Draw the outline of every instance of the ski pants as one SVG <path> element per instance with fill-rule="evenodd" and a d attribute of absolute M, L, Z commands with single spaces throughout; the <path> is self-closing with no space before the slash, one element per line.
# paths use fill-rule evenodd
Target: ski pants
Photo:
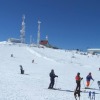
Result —
<path fill-rule="evenodd" d="M 49 88 L 53 88 L 55 82 L 54 79 L 49 80 L 51 81 L 49 87 Z"/>
<path fill-rule="evenodd" d="M 87 81 L 86 86 L 89 87 L 90 85 L 90 81 Z"/>
<path fill-rule="evenodd" d="M 80 92 L 80 86 L 81 88 L 80 82 L 75 82 L 77 83 L 76 90 L 76 91 L 79 90 Z"/>

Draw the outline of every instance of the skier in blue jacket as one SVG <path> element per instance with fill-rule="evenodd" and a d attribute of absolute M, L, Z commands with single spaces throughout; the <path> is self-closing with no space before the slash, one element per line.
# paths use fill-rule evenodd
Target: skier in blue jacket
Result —
<path fill-rule="evenodd" d="M 92 77 L 91 72 L 87 75 L 86 80 L 87 84 L 86 85 L 88 88 L 90 86 L 90 82 L 91 78 L 94 82 L 94 79 Z"/>

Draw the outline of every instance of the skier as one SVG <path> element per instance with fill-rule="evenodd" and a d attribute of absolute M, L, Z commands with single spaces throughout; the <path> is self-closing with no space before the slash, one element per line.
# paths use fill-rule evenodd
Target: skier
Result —
<path fill-rule="evenodd" d="M 78 72 L 75 78 L 77 86 L 76 87 L 75 91 L 74 92 L 74 96 L 76 100 L 77 100 L 77 94 L 79 98 L 79 100 L 80 100 L 80 90 L 81 84 L 80 83 L 83 78 L 80 77 L 80 73 Z"/>
<path fill-rule="evenodd" d="M 50 84 L 48 88 L 49 89 L 53 89 L 53 88 L 55 81 L 55 77 L 59 77 L 56 75 L 55 74 L 53 69 L 52 69 L 49 75 L 50 77 Z"/>
<path fill-rule="evenodd" d="M 89 87 L 90 86 L 90 82 L 91 78 L 94 82 L 94 79 L 92 77 L 91 72 L 87 75 L 86 79 L 87 83 L 86 86 Z"/>
<path fill-rule="evenodd" d="M 13 54 L 11 54 L 11 57 L 13 57 Z"/>
<path fill-rule="evenodd" d="M 88 98 L 90 98 L 90 100 L 91 100 L 91 91 L 89 91 L 89 95 Z"/>
<path fill-rule="evenodd" d="M 100 90 L 100 81 L 97 82 L 99 88 Z"/>
<path fill-rule="evenodd" d="M 80 73 L 78 72 L 75 78 L 76 80 L 76 85 L 77 83 L 76 90 L 76 91 L 79 90 L 80 91 L 81 84 L 80 83 L 83 78 L 80 77 Z"/>
<path fill-rule="evenodd" d="M 95 100 L 95 92 L 92 92 L 92 100 Z"/>
<path fill-rule="evenodd" d="M 34 63 L 34 59 L 33 58 L 32 63 Z"/>
<path fill-rule="evenodd" d="M 22 65 L 20 65 L 20 68 L 21 74 L 24 74 L 24 71 Z"/>

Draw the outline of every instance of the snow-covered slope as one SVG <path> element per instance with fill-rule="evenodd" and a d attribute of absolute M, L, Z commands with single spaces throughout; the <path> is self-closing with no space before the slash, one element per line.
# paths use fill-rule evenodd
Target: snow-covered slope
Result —
<path fill-rule="evenodd" d="M 84 88 L 86 81 L 85 79 L 88 73 L 91 72 L 93 77 L 95 80 L 91 85 L 91 87 L 98 89 L 97 82 L 100 78 L 100 71 L 98 71 L 98 70 L 100 66 L 100 55 L 95 55 L 87 54 L 89 55 L 84 55 L 80 52 L 64 50 L 59 50 L 47 48 L 44 48 L 30 47 L 27 45 L 17 44 L 13 44 L 5 42 L 1 42 L 3 43 L 0 43 L 0 100 L 74 100 L 73 92 L 61 91 L 51 90 L 47 89 L 49 85 L 50 81 L 49 76 L 51 69 L 54 69 L 56 74 L 59 76 L 55 81 L 55 88 L 60 88 L 63 90 L 74 90 L 76 86 L 75 79 L 77 72 L 80 72 L 82 77 L 84 78 L 82 82 L 81 83 L 81 88 Z M 86 93 L 81 93 L 81 100 L 88 100 L 88 94 Z M 20 69 L 19 65 L 22 65 L 25 71 L 25 74 L 23 75 L 20 74 Z M 100 96 L 100 94 L 96 94 L 96 100 L 99 100 Z M 100 91 L 98 90 L 93 90 L 96 92 L 100 93 Z M 34 59 L 34 63 L 32 63 L 33 58 Z M 11 57 L 11 54 L 13 54 L 13 57 Z"/>

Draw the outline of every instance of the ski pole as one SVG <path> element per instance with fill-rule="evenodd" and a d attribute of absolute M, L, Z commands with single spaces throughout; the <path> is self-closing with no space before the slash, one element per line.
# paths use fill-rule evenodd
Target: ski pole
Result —
<path fill-rule="evenodd" d="M 55 89 L 57 84 L 57 79 L 58 79 L 57 77 L 55 84 Z"/>
<path fill-rule="evenodd" d="M 83 82 L 84 87 L 85 89 L 84 79 Z"/>
<path fill-rule="evenodd" d="M 92 83 L 90 85 L 91 87 L 94 81 L 92 81 Z"/>

